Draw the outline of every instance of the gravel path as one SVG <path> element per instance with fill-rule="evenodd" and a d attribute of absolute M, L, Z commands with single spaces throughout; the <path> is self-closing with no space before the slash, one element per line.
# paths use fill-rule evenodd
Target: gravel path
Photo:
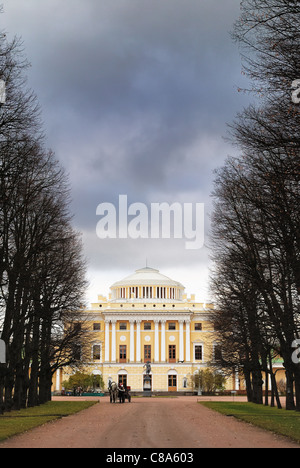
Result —
<path fill-rule="evenodd" d="M 197 403 L 197 397 L 159 398 L 133 398 L 132 403 L 118 404 L 110 404 L 108 398 L 103 397 L 98 404 L 79 413 L 34 429 L 22 435 L 14 437 L 0 444 L 0 448 L 171 448 L 299 448 L 300 446 L 266 431 L 261 430 L 234 418 L 221 415 Z"/>

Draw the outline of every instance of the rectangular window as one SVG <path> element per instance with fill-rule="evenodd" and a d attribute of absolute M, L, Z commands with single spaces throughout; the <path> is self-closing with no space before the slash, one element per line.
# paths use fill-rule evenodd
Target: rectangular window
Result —
<path fill-rule="evenodd" d="M 79 332 L 80 332 L 82 327 L 81 323 L 77 322 L 76 322 L 72 324 L 72 327 L 74 331 Z"/>
<path fill-rule="evenodd" d="M 100 360 L 101 352 L 101 346 L 99 345 L 94 345 L 93 348 L 93 360 Z"/>
<path fill-rule="evenodd" d="M 125 322 L 120 322 L 119 329 L 122 330 L 127 330 L 127 323 Z"/>
<path fill-rule="evenodd" d="M 72 356 L 75 361 L 80 361 L 81 359 L 81 346 L 77 344 L 74 344 L 73 351 L 73 356 Z"/>
<path fill-rule="evenodd" d="M 221 360 L 222 358 L 222 352 L 220 346 L 216 345 L 214 347 L 214 359 L 217 360 Z"/>
<path fill-rule="evenodd" d="M 176 345 L 169 345 L 169 362 L 176 362 Z"/>
<path fill-rule="evenodd" d="M 149 360 L 151 361 L 151 345 L 144 345 L 144 360 L 145 362 Z"/>
<path fill-rule="evenodd" d="M 126 345 L 120 345 L 120 351 L 119 358 L 119 362 L 124 362 L 122 363 L 126 362 L 127 351 L 126 353 L 127 348 Z"/>
<path fill-rule="evenodd" d="M 151 322 L 145 322 L 144 325 L 144 330 L 151 330 Z"/>
<path fill-rule="evenodd" d="M 170 322 L 168 325 L 168 330 L 176 330 L 176 323 L 174 322 Z"/>
<path fill-rule="evenodd" d="M 196 345 L 195 348 L 195 360 L 202 360 L 203 354 L 202 349 L 202 345 Z"/>
<path fill-rule="evenodd" d="M 201 331 L 202 329 L 202 323 L 195 323 L 195 331 Z"/>
<path fill-rule="evenodd" d="M 93 329 L 94 331 L 98 331 L 101 330 L 101 324 L 99 323 L 94 323 L 93 325 Z"/>

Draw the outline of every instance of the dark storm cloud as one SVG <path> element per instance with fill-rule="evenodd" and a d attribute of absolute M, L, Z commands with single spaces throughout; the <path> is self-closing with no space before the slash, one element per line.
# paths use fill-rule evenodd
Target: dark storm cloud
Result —
<path fill-rule="evenodd" d="M 164 262 L 166 266 L 180 262 L 184 265 L 204 265 L 207 261 L 207 252 L 203 250 L 193 256 L 173 243 L 144 241 L 124 245 L 124 242 L 100 243 L 95 234 L 97 204 L 104 202 L 117 202 L 119 194 L 127 194 L 130 202 L 204 202 L 209 212 L 214 167 L 220 166 L 231 149 L 222 139 L 226 132 L 226 124 L 245 103 L 245 99 L 235 90 L 243 84 L 239 54 L 228 33 L 239 14 L 239 2 L 235 0 L 28 0 L 10 0 L 4 3 L 5 14 L 0 19 L 9 33 L 23 36 L 26 54 L 33 65 L 29 73 L 29 82 L 37 94 L 42 108 L 48 142 L 70 174 L 76 226 L 83 231 L 86 249 L 92 268 L 125 267 L 132 255 L 141 259 L 147 251 L 162 270 Z"/>

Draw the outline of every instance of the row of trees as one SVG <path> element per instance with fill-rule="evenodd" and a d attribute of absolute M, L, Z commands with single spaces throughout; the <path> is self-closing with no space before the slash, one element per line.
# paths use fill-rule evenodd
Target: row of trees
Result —
<path fill-rule="evenodd" d="M 300 78 L 299 50 L 300 46 L 300 5 L 298 1 L 278 0 L 243 0 L 241 4 L 241 17 L 234 27 L 233 36 L 241 48 L 244 72 L 250 80 L 254 103 L 240 113 L 230 127 L 230 138 L 239 155 L 227 159 L 223 167 L 216 172 L 214 195 L 214 211 L 212 221 L 212 236 L 214 267 L 212 275 L 212 287 L 217 303 L 215 325 L 220 334 L 220 344 L 223 350 L 219 360 L 220 367 L 243 369 L 249 401 L 263 403 L 262 383 L 264 374 L 266 385 L 271 377 L 273 395 L 280 407 L 272 365 L 273 359 L 280 356 L 283 360 L 287 383 L 286 409 L 300 409 L 300 366 L 293 357 L 293 344 L 300 334 L 300 116 L 299 106 L 293 102 L 291 86 L 293 81 Z"/>
<path fill-rule="evenodd" d="M 81 239 L 72 226 L 72 221 L 69 211 L 69 189 L 66 175 L 51 151 L 46 149 L 41 124 L 39 107 L 34 93 L 27 89 L 25 74 L 28 64 L 23 55 L 22 45 L 19 39 L 8 40 L 6 34 L 0 32 L 0 78 L 6 84 L 6 102 L 0 108 L 0 298 L 0 338 L 6 343 L 6 365 L 0 365 L 0 411 L 35 405 L 47 401 L 51 396 L 52 376 L 56 369 L 65 364 L 73 364 L 78 358 L 78 348 L 83 327 L 78 324 L 79 316 L 74 314 L 82 305 L 86 286 L 85 273 L 85 264 L 82 254 Z M 69 323 L 68 329 L 63 326 L 65 322 Z"/>

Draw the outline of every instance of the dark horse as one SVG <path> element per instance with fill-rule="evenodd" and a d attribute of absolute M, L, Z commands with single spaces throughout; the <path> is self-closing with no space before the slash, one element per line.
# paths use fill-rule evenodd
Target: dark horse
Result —
<path fill-rule="evenodd" d="M 123 384 L 119 385 L 118 389 L 118 393 L 119 401 L 120 403 L 124 403 L 125 401 L 125 397 L 126 391 L 123 385 L 121 385 Z"/>

